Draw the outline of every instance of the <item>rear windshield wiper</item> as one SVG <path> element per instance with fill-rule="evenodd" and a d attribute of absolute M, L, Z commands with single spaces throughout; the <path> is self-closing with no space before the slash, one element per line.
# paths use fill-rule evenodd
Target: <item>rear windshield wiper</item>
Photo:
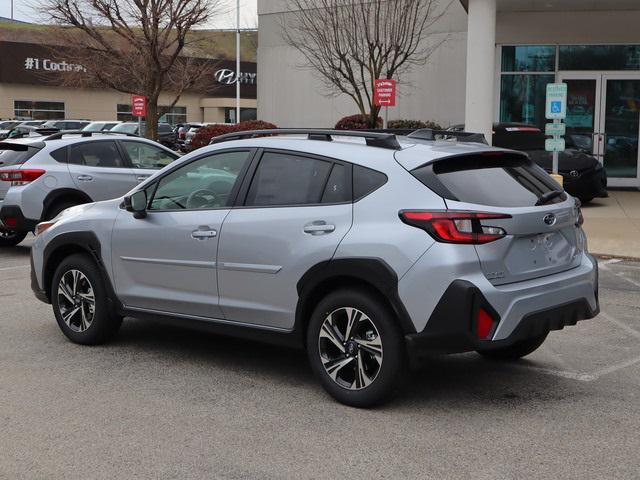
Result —
<path fill-rule="evenodd" d="M 561 190 L 554 190 L 546 193 L 540 196 L 537 201 L 535 205 L 535 206 L 539 206 L 547 204 L 547 203 L 556 198 L 561 196 L 564 192 Z"/>

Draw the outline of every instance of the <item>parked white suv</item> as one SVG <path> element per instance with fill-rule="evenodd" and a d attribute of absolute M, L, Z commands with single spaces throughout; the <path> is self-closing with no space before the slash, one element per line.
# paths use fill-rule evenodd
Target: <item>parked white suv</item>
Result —
<path fill-rule="evenodd" d="M 0 142 L 0 247 L 17 245 L 40 221 L 52 218 L 70 206 L 114 198 L 122 195 L 177 158 L 177 154 L 155 142 L 134 136 L 89 132 L 60 132 L 47 137 L 37 136 Z"/>

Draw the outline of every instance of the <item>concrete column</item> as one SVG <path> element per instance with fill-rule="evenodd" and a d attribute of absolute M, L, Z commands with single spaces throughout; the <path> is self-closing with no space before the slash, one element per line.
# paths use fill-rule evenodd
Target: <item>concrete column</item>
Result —
<path fill-rule="evenodd" d="M 483 133 L 490 144 L 492 140 L 492 127 L 494 115 L 495 56 L 496 12 L 496 0 L 468 0 L 468 33 L 467 52 L 465 129 L 465 131 Z"/>

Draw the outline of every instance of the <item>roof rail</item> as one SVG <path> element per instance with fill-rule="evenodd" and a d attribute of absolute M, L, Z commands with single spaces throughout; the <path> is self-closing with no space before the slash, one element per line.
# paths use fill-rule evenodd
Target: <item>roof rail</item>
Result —
<path fill-rule="evenodd" d="M 67 130 L 61 131 L 48 136 L 43 140 L 55 140 L 63 138 L 66 135 L 80 135 L 83 137 L 90 137 L 94 135 L 105 135 L 105 134 L 130 136 L 133 137 L 140 137 L 136 134 L 127 132 L 113 131 L 94 131 L 72 130 Z"/>
<path fill-rule="evenodd" d="M 461 131 L 438 130 L 430 129 L 419 129 L 409 134 L 407 138 L 410 138 L 431 141 L 453 139 L 463 142 L 480 143 L 487 145 L 488 143 L 484 135 L 477 133 Z"/>
<path fill-rule="evenodd" d="M 307 135 L 309 140 L 332 141 L 334 137 L 340 136 L 364 138 L 367 145 L 377 147 L 395 150 L 400 150 L 401 147 L 394 134 L 362 131 L 338 130 L 324 129 L 285 128 L 281 129 L 253 130 L 229 133 L 211 139 L 210 144 L 215 144 L 233 140 L 237 140 L 251 138 L 258 136 L 285 135 Z"/>

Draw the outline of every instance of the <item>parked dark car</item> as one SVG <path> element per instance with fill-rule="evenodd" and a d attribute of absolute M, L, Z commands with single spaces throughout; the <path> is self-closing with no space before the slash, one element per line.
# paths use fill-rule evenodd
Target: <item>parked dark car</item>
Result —
<path fill-rule="evenodd" d="M 591 201 L 594 197 L 607 197 L 607 178 L 606 171 L 598 160 L 592 155 L 579 147 L 573 140 L 571 136 L 566 136 L 566 150 L 559 154 L 559 173 L 563 178 L 563 187 L 571 195 L 578 198 L 584 203 Z M 545 151 L 545 133 L 535 126 L 517 123 L 498 123 L 493 125 L 493 145 L 499 147 L 522 151 L 528 154 L 533 161 L 550 173 L 552 169 L 552 153 Z M 465 128 L 461 125 L 455 125 L 451 130 L 459 131 Z"/>
<path fill-rule="evenodd" d="M 185 142 L 187 133 L 190 129 L 195 128 L 199 128 L 203 125 L 200 123 L 191 122 L 189 123 L 181 123 L 176 125 L 174 129 L 177 139 L 177 146 L 179 150 L 184 151 Z"/>
<path fill-rule="evenodd" d="M 175 149 L 177 142 L 177 136 L 172 127 L 169 123 L 158 123 L 158 142 L 168 148 Z M 145 122 L 141 122 L 142 128 L 141 133 L 138 128 L 138 122 L 125 122 L 117 125 L 110 130 L 113 132 L 122 132 L 145 136 Z"/>

